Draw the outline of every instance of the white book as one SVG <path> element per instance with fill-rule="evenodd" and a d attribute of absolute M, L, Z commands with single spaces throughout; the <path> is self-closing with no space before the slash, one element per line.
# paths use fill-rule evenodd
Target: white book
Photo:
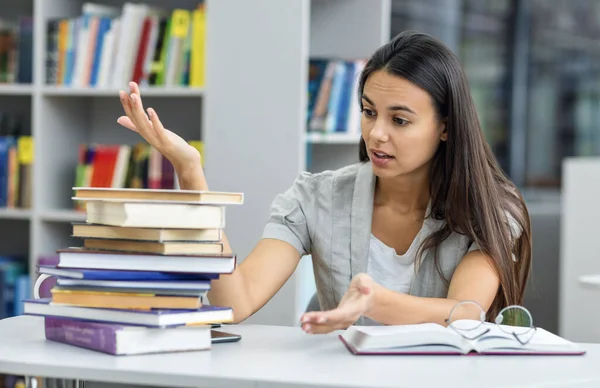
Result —
<path fill-rule="evenodd" d="M 112 87 L 128 89 L 127 86 L 133 75 L 133 68 L 137 55 L 142 28 L 144 20 L 148 11 L 148 5 L 126 2 L 123 6 L 121 21 L 121 31 L 119 35 L 117 52 L 115 57 L 114 70 L 112 73 Z"/>
<path fill-rule="evenodd" d="M 89 200 L 85 202 L 86 210 L 86 222 L 91 224 L 108 225 L 123 227 L 158 228 L 200 229 L 225 228 L 225 206 L 213 205 L 205 205 L 162 202 L 158 201 L 154 202 L 126 202 L 106 200 L 95 201 Z"/>
<path fill-rule="evenodd" d="M 436 354 L 536 354 L 559 355 L 580 355 L 586 353 L 578 345 L 547 331 L 542 328 L 537 328 L 525 333 L 524 328 L 520 327 L 511 330 L 517 332 L 524 345 L 510 332 L 510 327 L 504 325 L 505 331 L 493 323 L 487 323 L 473 330 L 465 331 L 468 338 L 475 338 L 481 332 L 489 331 L 473 340 L 469 340 L 452 328 L 433 323 L 423 324 L 380 326 L 351 326 L 340 335 L 340 339 L 352 353 L 358 355 L 381 354 L 431 355 Z M 456 327 L 475 328 L 475 321 L 464 320 L 455 322 Z"/>
<path fill-rule="evenodd" d="M 105 34 L 100 61 L 99 73 L 96 85 L 97 88 L 105 88 L 110 85 L 109 78 L 112 74 L 115 61 L 116 49 L 118 46 L 116 40 L 120 32 L 120 18 L 112 19 L 110 29 Z M 129 90 L 126 87 L 125 90 Z"/>

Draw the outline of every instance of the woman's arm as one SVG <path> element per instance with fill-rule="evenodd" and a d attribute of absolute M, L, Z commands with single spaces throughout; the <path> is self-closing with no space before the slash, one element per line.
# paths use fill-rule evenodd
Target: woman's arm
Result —
<path fill-rule="evenodd" d="M 496 296 L 499 285 L 499 280 L 490 258 L 481 251 L 477 250 L 468 253 L 461 261 L 455 271 L 450 284 L 447 298 L 434 298 L 420 297 L 394 292 L 377 284 L 373 284 L 373 294 L 369 308 L 364 315 L 383 324 L 406 324 L 430 322 L 445 324 L 445 320 L 456 303 L 462 300 L 473 300 L 479 303 L 484 310 L 488 309 Z M 479 311 L 465 308 L 454 312 L 457 317 L 479 319 Z"/>
<path fill-rule="evenodd" d="M 232 307 L 235 322 L 241 322 L 258 310 L 279 290 L 292 274 L 301 258 L 300 247 L 283 240 L 292 236 L 305 236 L 308 231 L 296 229 L 293 235 L 283 224 L 280 229 L 280 239 L 272 238 L 261 239 L 254 249 L 237 267 L 232 274 L 221 275 L 219 279 L 211 282 L 211 288 L 207 295 L 211 304 Z M 200 154 L 183 139 L 163 126 L 154 110 L 148 108 L 148 116 L 144 110 L 139 89 L 135 83 L 130 83 L 130 94 L 121 91 L 120 96 L 126 116 L 122 116 L 117 120 L 123 126 L 138 133 L 172 163 L 175 169 L 180 188 L 186 190 L 208 190 L 208 185 L 200 161 Z M 294 196 L 295 192 L 290 189 L 289 196 L 278 196 L 277 209 L 288 209 L 294 206 L 300 206 L 301 201 Z M 224 252 L 232 252 L 227 237 L 223 233 Z M 279 224 L 277 211 L 271 215 L 275 224 Z M 300 210 L 295 214 L 304 214 Z"/>
<path fill-rule="evenodd" d="M 211 287 L 207 295 L 211 305 L 216 305 L 232 307 L 234 314 L 234 322 L 238 323 L 246 319 L 257 311 L 271 299 L 290 277 L 298 265 L 301 255 L 295 247 L 288 243 L 274 239 L 261 239 L 248 256 L 238 265 L 232 274 L 220 275 L 219 279 L 211 281 Z M 204 183 L 204 175 L 200 168 L 183 171 L 178 176 L 180 189 L 201 190 L 208 186 Z M 223 234 L 224 251 L 231 254 L 232 250 L 224 231 Z"/>
<path fill-rule="evenodd" d="M 456 268 L 450 284 L 447 298 L 439 298 L 419 297 L 392 291 L 376 283 L 367 274 L 359 274 L 353 279 L 349 288 L 338 307 L 330 311 L 305 313 L 302 318 L 302 328 L 309 333 L 326 333 L 334 330 L 345 329 L 351 325 L 362 316 L 370 318 L 380 323 L 391 325 L 433 322 L 444 325 L 452 308 L 461 300 L 473 300 L 479 303 L 485 311 L 489 308 L 495 297 L 500 283 L 490 258 L 478 250 L 474 250 L 466 255 Z M 455 311 L 452 317 L 479 319 L 480 310 L 467 307 Z"/>
<path fill-rule="evenodd" d="M 257 311 L 269 301 L 285 283 L 295 270 L 301 257 L 297 250 L 287 242 L 274 239 L 261 239 L 248 256 L 237 267 L 232 274 L 220 275 L 220 279 L 211 281 L 211 288 L 207 295 L 211 305 L 229 306 L 233 308 L 234 316 L 234 322 L 238 323 L 246 319 Z"/>

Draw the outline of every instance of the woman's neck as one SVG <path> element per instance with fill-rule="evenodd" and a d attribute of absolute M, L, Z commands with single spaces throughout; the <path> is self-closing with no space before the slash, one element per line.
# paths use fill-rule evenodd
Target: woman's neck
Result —
<path fill-rule="evenodd" d="M 391 178 L 377 178 L 375 197 L 375 204 L 388 206 L 400 213 L 407 214 L 416 211 L 425 211 L 429 203 L 429 182 L 428 175 L 424 174 L 420 174 L 415 176 L 406 176 Z"/>

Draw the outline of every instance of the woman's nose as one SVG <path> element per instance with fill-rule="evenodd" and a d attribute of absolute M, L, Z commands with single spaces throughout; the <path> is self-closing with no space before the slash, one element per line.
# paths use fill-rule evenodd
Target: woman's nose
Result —
<path fill-rule="evenodd" d="M 375 140 L 379 142 L 387 142 L 389 139 L 389 135 L 386 128 L 384 124 L 378 121 L 379 122 L 376 122 L 370 133 L 370 136 Z"/>

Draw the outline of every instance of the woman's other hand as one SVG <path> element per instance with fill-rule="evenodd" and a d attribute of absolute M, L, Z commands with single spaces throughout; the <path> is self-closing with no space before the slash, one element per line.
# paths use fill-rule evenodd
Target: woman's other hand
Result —
<path fill-rule="evenodd" d="M 370 276 L 366 274 L 359 274 L 353 278 L 347 291 L 336 309 L 325 311 L 318 311 L 305 313 L 301 319 L 302 325 L 302 329 L 308 333 L 315 334 L 322 334 L 334 331 L 348 328 L 369 310 L 373 297 L 374 282 Z"/>

